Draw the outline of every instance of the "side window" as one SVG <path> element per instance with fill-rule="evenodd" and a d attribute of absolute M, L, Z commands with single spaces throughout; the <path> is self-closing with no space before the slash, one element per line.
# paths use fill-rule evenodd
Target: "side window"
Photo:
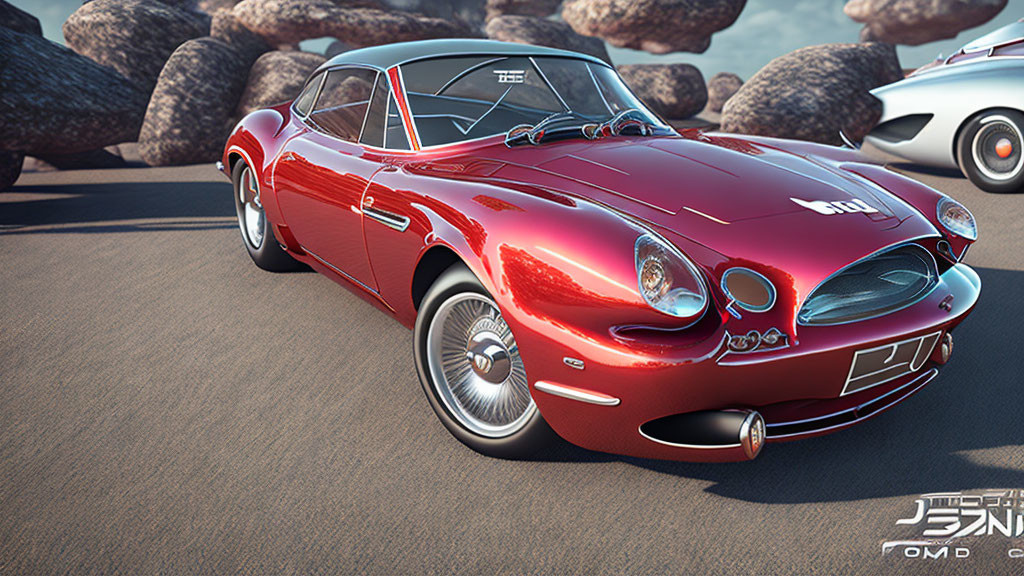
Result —
<path fill-rule="evenodd" d="M 311 107 L 323 77 L 323 73 L 320 73 L 309 81 L 300 95 L 296 98 L 294 106 L 296 112 L 301 116 L 307 115 Z"/>
<path fill-rule="evenodd" d="M 365 122 L 362 131 L 361 142 L 367 145 L 382 148 L 384 144 L 384 131 L 389 93 L 389 86 L 385 74 L 379 74 L 370 103 Z"/>
<path fill-rule="evenodd" d="M 353 142 L 358 141 L 377 72 L 365 69 L 339 69 L 329 71 L 309 118 L 318 128 L 337 138 Z"/>
<path fill-rule="evenodd" d="M 410 146 L 405 131 L 401 117 L 402 116 L 393 95 L 389 95 L 387 109 L 387 119 L 385 135 L 385 148 L 400 150 L 410 150 Z"/>

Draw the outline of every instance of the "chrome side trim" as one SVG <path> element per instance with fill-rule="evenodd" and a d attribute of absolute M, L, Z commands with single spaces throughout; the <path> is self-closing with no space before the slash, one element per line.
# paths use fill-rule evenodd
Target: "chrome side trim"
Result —
<path fill-rule="evenodd" d="M 378 71 L 375 76 L 369 97 L 367 101 L 367 109 L 364 115 L 359 134 L 355 142 L 361 142 L 366 126 L 369 115 L 370 107 L 374 100 L 381 73 Z M 385 132 L 386 130 L 386 124 L 385 125 Z M 386 122 L 386 116 L 384 121 Z"/>
<path fill-rule="evenodd" d="M 881 413 L 922 388 L 938 375 L 938 368 L 932 368 L 906 384 L 885 394 L 852 408 L 821 416 L 802 420 L 766 424 L 767 439 L 779 439 L 802 436 L 829 431 L 854 425 Z M 811 422 L 832 418 L 849 413 L 856 415 L 854 419 L 836 425 L 789 434 L 775 435 L 771 434 L 771 429 L 786 426 Z M 900 394 L 897 398 L 873 410 L 864 417 L 856 417 L 857 411 L 896 394 Z"/>
<path fill-rule="evenodd" d="M 377 291 L 331 264 L 304 246 L 300 245 L 302 250 L 320 263 L 351 282 L 380 297 Z"/>
<path fill-rule="evenodd" d="M 592 393 L 576 388 L 564 386 L 550 382 L 544 381 L 537 381 L 534 386 L 538 390 L 557 396 L 586 403 L 604 406 L 618 406 L 621 402 L 619 398 L 597 393 Z"/>
<path fill-rule="evenodd" d="M 370 207 L 363 207 L 362 212 L 365 216 L 400 232 L 404 232 L 410 224 L 410 220 L 408 217 L 377 209 Z"/>

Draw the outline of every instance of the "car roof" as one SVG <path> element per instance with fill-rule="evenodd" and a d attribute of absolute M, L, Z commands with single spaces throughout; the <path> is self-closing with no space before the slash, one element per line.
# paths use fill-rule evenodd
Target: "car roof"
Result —
<path fill-rule="evenodd" d="M 1024 18 L 1014 23 L 1009 24 L 979 38 L 967 44 L 961 48 L 961 52 L 971 52 L 992 47 L 993 46 L 1017 40 L 1024 39 Z"/>
<path fill-rule="evenodd" d="M 525 44 L 478 39 L 434 39 L 390 44 L 357 49 L 342 53 L 330 59 L 319 67 L 317 71 L 341 65 L 361 65 L 384 70 L 394 66 L 418 60 L 449 56 L 474 56 L 478 55 L 513 56 L 552 56 L 582 59 L 608 66 L 606 62 L 590 55 L 564 50 Z"/>

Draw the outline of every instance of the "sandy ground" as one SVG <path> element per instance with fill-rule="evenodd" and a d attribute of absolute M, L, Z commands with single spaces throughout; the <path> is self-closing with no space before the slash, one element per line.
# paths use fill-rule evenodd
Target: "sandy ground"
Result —
<path fill-rule="evenodd" d="M 411 354 L 411 333 L 340 286 L 314 273 L 272 274 L 257 270 L 242 249 L 227 182 L 210 166 L 25 174 L 14 190 L 0 198 L 0 573 L 360 573 L 897 574 L 1024 574 L 1024 560 L 1008 560 L 1003 549 L 964 560 L 883 562 L 880 543 L 898 536 L 895 520 L 913 515 L 915 498 L 925 492 L 1024 487 L 1024 442 L 1021 431 L 1023 358 L 1018 330 L 1024 323 L 1024 196 L 983 194 L 954 172 L 895 166 L 967 203 L 979 219 L 982 238 L 966 258 L 983 277 L 983 296 L 973 316 L 959 329 L 953 360 L 930 387 L 897 408 L 849 431 L 822 438 L 768 447 L 756 462 L 712 465 L 628 459 L 561 446 L 537 461 L 511 462 L 481 457 L 451 438 L 432 414 L 417 381 Z"/>

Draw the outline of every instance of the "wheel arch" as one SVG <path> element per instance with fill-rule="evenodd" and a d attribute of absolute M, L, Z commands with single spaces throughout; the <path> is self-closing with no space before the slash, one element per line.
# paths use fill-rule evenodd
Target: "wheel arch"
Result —
<path fill-rule="evenodd" d="M 228 154 L 227 161 L 228 174 L 233 173 L 235 165 L 240 161 L 244 159 L 241 153 L 236 150 L 231 150 Z"/>
<path fill-rule="evenodd" d="M 414 310 L 418 311 L 421 303 L 427 292 L 434 283 L 447 269 L 456 264 L 460 264 L 469 267 L 458 253 L 447 244 L 435 244 L 426 250 L 420 258 L 415 267 L 410 289 L 410 294 Z"/>

